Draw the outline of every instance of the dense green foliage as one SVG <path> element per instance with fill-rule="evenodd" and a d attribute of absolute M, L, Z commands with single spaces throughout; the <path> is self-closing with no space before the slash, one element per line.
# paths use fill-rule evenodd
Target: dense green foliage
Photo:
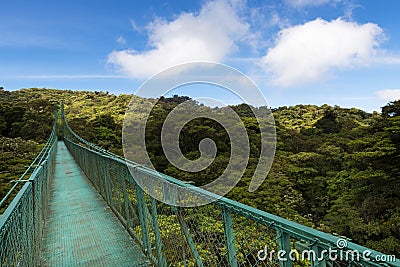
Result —
<path fill-rule="evenodd" d="M 12 180 L 17 180 L 20 176 L 30 164 L 40 150 L 40 146 L 37 142 L 30 140 L 25 140 L 19 137 L 15 138 L 10 138 L 2 136 L 0 139 L 0 197 L 1 200 L 7 193 L 12 185 Z M 7 204 L 11 201 L 13 196 L 15 196 L 18 191 L 19 190 L 15 190 L 8 200 Z M 5 207 L 4 205 L 0 210 L 0 214 L 4 211 Z"/>
<path fill-rule="evenodd" d="M 277 148 L 273 165 L 267 179 L 255 193 L 248 192 L 248 186 L 256 165 L 260 147 L 260 130 L 253 114 L 246 104 L 232 107 L 240 116 L 248 132 L 251 147 L 249 164 L 243 178 L 227 197 L 266 211 L 331 233 L 335 232 L 351 238 L 356 242 L 386 253 L 400 255 L 400 101 L 394 101 L 382 108 L 382 114 L 376 113 L 371 114 L 355 108 L 350 109 L 330 106 L 299 105 L 292 107 L 281 107 L 273 110 L 276 124 Z M 144 118 L 144 111 L 150 104 L 149 100 L 127 95 L 114 95 L 102 92 L 86 92 L 37 89 L 26 89 L 13 92 L 0 91 L 0 134 L 9 140 L 19 137 L 41 143 L 46 139 L 51 127 L 51 114 L 54 101 L 64 101 L 70 126 L 84 138 L 122 156 L 121 137 L 123 116 L 131 97 L 138 123 Z M 198 146 L 201 139 L 208 137 L 214 140 L 218 148 L 216 159 L 210 167 L 196 175 L 180 171 L 168 162 L 162 152 L 159 135 L 164 119 L 174 107 L 189 98 L 176 96 L 161 99 L 153 109 L 146 127 L 146 145 L 153 163 L 158 170 L 180 179 L 200 185 L 210 182 L 223 172 L 229 160 L 230 144 L 226 131 L 215 121 L 203 118 L 194 120 L 184 127 L 180 136 L 181 148 L 185 156 L 191 159 L 199 158 Z M 4 154 L 5 161 L 0 167 L 0 176 L 9 170 L 2 165 L 13 165 L 10 157 Z M 26 146 L 27 151 L 34 151 L 33 147 Z M 8 180 L 1 179 L 2 188 Z M 18 160 L 23 160 L 22 154 Z"/>
<path fill-rule="evenodd" d="M 13 184 L 12 181 L 18 179 L 35 157 L 41 147 L 40 143 L 44 143 L 48 138 L 52 128 L 54 104 L 47 100 L 40 98 L 33 98 L 19 92 L 11 92 L 0 90 L 0 200 L 4 197 Z M 12 198 L 10 196 L 8 203 Z M 16 194 L 16 190 L 12 196 Z"/>

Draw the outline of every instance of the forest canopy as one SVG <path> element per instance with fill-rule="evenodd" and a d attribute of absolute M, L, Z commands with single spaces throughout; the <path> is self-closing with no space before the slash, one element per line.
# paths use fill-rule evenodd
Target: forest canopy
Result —
<path fill-rule="evenodd" d="M 249 193 L 248 186 L 257 163 L 260 145 L 260 130 L 251 109 L 245 104 L 232 106 L 246 127 L 251 147 L 249 163 L 241 180 L 227 197 L 271 213 L 330 233 L 336 233 L 350 238 L 357 243 L 388 254 L 400 254 L 400 100 L 388 103 L 380 112 L 368 113 L 359 109 L 325 105 L 301 105 L 273 108 L 277 137 L 277 148 L 274 162 L 266 180 L 256 192 Z M 143 119 L 145 107 L 150 104 L 150 100 L 130 95 L 115 95 L 103 92 L 39 89 L 24 89 L 16 91 L 0 90 L 0 187 L 1 198 L 7 192 L 11 181 L 21 174 L 50 134 L 54 104 L 64 101 L 68 121 L 72 129 L 84 138 L 122 156 L 121 138 L 123 118 L 129 102 L 133 103 L 137 121 Z M 159 171 L 185 181 L 200 185 L 213 181 L 224 169 L 229 159 L 230 142 L 225 130 L 217 123 L 205 118 L 191 121 L 180 133 L 183 155 L 192 159 L 199 157 L 198 145 L 200 140 L 208 137 L 214 140 L 218 148 L 216 159 L 207 169 L 195 175 L 179 170 L 169 163 L 162 151 L 160 140 L 156 138 L 147 138 L 147 147 L 153 164 Z M 159 99 L 146 126 L 148 137 L 159 136 L 161 126 L 166 117 L 173 108 L 184 101 L 191 101 L 189 97 L 176 96 Z"/>

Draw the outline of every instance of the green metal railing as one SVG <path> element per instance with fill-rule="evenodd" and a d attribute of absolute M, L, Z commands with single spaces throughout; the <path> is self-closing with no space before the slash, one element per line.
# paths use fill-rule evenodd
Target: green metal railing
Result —
<path fill-rule="evenodd" d="M 0 203 L 0 207 L 6 204 L 8 198 L 17 190 L 19 183 L 23 185 L 0 218 L 0 266 L 37 266 L 46 213 L 51 177 L 53 177 L 55 154 L 57 142 L 57 109 L 54 113 L 55 116 L 53 128 L 49 139 L 38 155 L 27 169 L 16 182 Z"/>
<path fill-rule="evenodd" d="M 148 168 L 128 161 L 86 141 L 73 132 L 68 125 L 62 109 L 61 116 L 64 142 L 82 169 L 125 227 L 127 231 L 141 247 L 154 266 L 305 266 L 400 266 L 393 256 L 385 255 L 353 243 L 348 240 L 321 232 L 225 198 L 221 198 L 214 202 L 205 206 L 186 208 L 167 205 L 146 194 L 135 181 L 127 166 L 135 169 L 133 175 L 147 178 L 146 190 L 163 198 L 170 198 L 179 195 L 176 189 L 171 189 L 165 182 L 173 183 L 193 192 L 197 197 L 215 199 L 215 195 Z M 57 111 L 51 136 L 39 154 L 6 196 L 8 199 L 17 188 L 17 184 L 24 184 L 0 218 L 0 266 L 37 266 L 49 194 L 49 190 L 54 169 L 55 154 L 57 142 Z M 156 192 L 157 188 L 164 186 L 162 191 Z M 0 206 L 5 204 L 6 199 L 2 199 Z M 331 255 L 336 256 L 336 260 L 331 259 Z M 330 255 L 328 251 L 337 251 Z"/>
<path fill-rule="evenodd" d="M 146 190 L 164 198 L 177 197 L 179 192 L 170 192 L 171 188 L 167 186 L 161 191 L 154 192 L 167 181 L 190 190 L 198 197 L 215 198 L 211 193 L 145 167 L 126 160 L 88 142 L 80 137 L 70 129 L 62 112 L 64 142 L 79 165 L 110 207 L 155 266 L 288 266 L 400 266 L 393 256 L 383 254 L 358 245 L 343 238 L 327 234 L 223 197 L 205 206 L 186 208 L 167 205 L 148 195 L 138 186 L 128 168 L 134 168 L 133 175 L 149 180 Z"/>

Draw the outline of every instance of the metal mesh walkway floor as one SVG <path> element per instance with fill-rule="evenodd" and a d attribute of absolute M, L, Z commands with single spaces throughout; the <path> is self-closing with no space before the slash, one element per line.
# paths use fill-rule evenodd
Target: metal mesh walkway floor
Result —
<path fill-rule="evenodd" d="M 63 142 L 58 142 L 55 170 L 55 176 L 52 186 L 46 225 L 44 231 L 44 237 L 41 255 L 42 266 L 52 266 L 56 267 L 67 266 L 111 266 L 150 266 L 149 262 L 145 256 L 127 233 L 117 218 L 92 185 L 76 163 Z"/>

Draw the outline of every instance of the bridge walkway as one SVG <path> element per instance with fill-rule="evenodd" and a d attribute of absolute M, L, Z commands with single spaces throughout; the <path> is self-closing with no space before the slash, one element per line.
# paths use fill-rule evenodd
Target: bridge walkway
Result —
<path fill-rule="evenodd" d="M 53 266 L 57 267 L 70 266 L 76 267 L 81 266 L 150 266 L 149 261 L 127 233 L 120 222 L 95 189 L 77 164 L 63 142 L 59 140 L 58 144 L 55 165 L 55 175 L 50 194 L 49 206 L 40 258 L 43 266 Z"/>

